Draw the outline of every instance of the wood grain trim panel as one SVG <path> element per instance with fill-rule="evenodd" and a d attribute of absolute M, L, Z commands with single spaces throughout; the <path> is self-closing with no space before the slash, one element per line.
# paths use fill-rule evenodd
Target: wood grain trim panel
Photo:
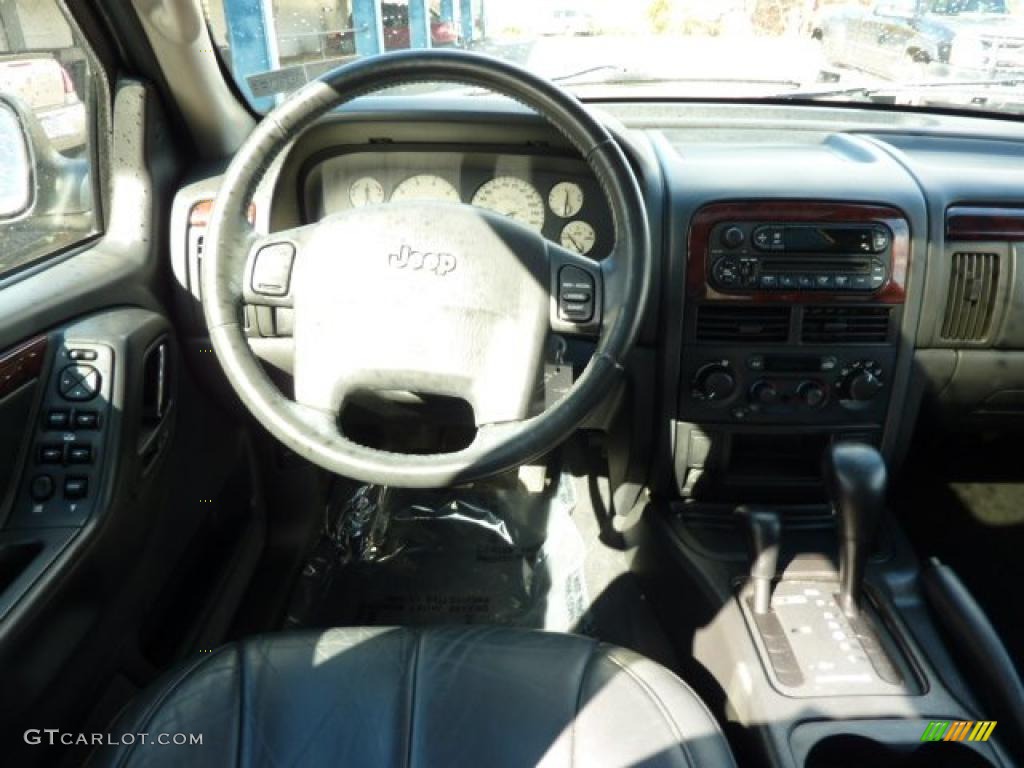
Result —
<path fill-rule="evenodd" d="M 973 206 L 952 206 L 946 212 L 946 239 L 952 241 L 1024 241 L 1024 208 Z"/>
<path fill-rule="evenodd" d="M 697 211 L 692 220 L 688 236 L 688 261 L 686 279 L 687 297 L 720 301 L 752 302 L 849 303 L 902 304 L 906 298 L 906 283 L 910 260 L 910 231 L 908 222 L 900 211 L 891 207 L 865 204 L 791 201 L 711 203 Z M 758 291 L 742 294 L 727 294 L 716 291 L 707 282 L 712 227 L 721 222 L 774 222 L 885 223 L 893 233 L 893 263 L 889 281 L 876 293 L 866 294 L 826 292 Z"/>
<path fill-rule="evenodd" d="M 0 398 L 6 397 L 27 382 L 39 376 L 42 372 L 48 341 L 46 336 L 39 336 L 0 354 Z"/>

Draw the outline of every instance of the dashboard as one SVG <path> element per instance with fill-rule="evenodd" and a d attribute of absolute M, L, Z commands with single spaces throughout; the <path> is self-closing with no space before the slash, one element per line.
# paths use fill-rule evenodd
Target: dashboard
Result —
<path fill-rule="evenodd" d="M 767 491 L 794 502 L 817 492 L 820 452 L 833 439 L 874 442 L 894 466 L 907 449 L 922 406 L 949 424 L 996 426 L 1024 423 L 1024 148 L 1011 123 L 980 118 L 872 111 L 829 106 L 709 105 L 620 103 L 599 106 L 636 174 L 648 211 L 654 270 L 639 343 L 627 367 L 625 384 L 588 426 L 611 434 L 612 485 L 717 503 Z M 268 231 L 297 226 L 349 208 L 412 199 L 443 200 L 481 206 L 508 215 L 567 248 L 601 259 L 613 250 L 614 227 L 599 182 L 563 138 L 519 105 L 477 98 L 422 101 L 397 97 L 351 106 L 312 127 L 269 173 L 254 198 L 257 229 Z M 199 351 L 206 348 L 198 283 L 205 219 L 223 168 L 210 168 L 179 190 L 172 215 L 172 263 L 179 285 L 179 307 Z M 246 316 L 250 344 L 286 386 L 291 366 L 291 321 L 286 310 Z M 589 339 L 566 338 L 565 361 L 578 374 L 594 349 Z"/>
<path fill-rule="evenodd" d="M 499 148 L 471 152 L 443 146 L 396 145 L 379 150 L 351 147 L 341 151 L 331 150 L 310 159 L 303 175 L 303 220 L 308 224 L 332 213 L 358 207 L 410 200 L 427 200 L 468 204 L 490 210 L 511 218 L 575 252 L 601 258 L 609 252 L 613 236 L 606 199 L 584 162 L 553 151 L 503 151 Z"/>

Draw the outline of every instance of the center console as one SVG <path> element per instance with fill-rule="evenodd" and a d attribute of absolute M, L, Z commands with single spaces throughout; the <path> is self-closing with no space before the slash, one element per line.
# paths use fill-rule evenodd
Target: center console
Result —
<path fill-rule="evenodd" d="M 709 204 L 695 214 L 689 231 L 683 345 L 675 440 L 675 478 L 682 497 L 729 498 L 730 490 L 764 485 L 795 494 L 810 487 L 820 488 L 819 463 L 824 446 L 838 437 L 881 445 L 898 352 L 910 254 L 910 227 L 900 211 L 889 207 L 860 204 L 775 201 Z"/>

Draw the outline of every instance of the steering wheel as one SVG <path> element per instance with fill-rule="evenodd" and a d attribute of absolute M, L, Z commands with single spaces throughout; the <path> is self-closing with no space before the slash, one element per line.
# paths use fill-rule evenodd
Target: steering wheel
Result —
<path fill-rule="evenodd" d="M 265 117 L 240 148 L 226 172 L 212 209 L 201 280 L 204 311 L 212 346 L 228 380 L 252 415 L 287 447 L 324 469 L 365 482 L 405 487 L 445 487 L 509 470 L 540 456 L 569 436 L 610 391 L 636 338 L 650 278 L 650 247 L 643 199 L 629 163 L 607 130 L 570 93 L 518 67 L 486 56 L 458 51 L 429 50 L 391 53 L 342 66 L 305 85 Z M 315 223 L 261 236 L 250 225 L 246 212 L 258 183 L 271 163 L 315 120 L 339 105 L 384 88 L 431 81 L 454 82 L 495 91 L 530 107 L 559 129 L 592 169 L 605 192 L 613 218 L 615 243 L 607 259 L 593 260 L 547 241 L 540 234 L 504 216 L 462 204 L 411 201 L 343 210 Z M 430 455 L 394 453 L 358 444 L 344 435 L 338 421 L 347 399 L 362 392 L 389 390 L 444 395 L 463 399 L 473 408 L 476 436 L 464 450 Z M 268 377 L 246 340 L 241 320 L 244 303 L 294 309 L 294 401 L 284 395 Z M 595 336 L 597 347 L 583 373 L 564 396 L 538 415 L 529 412 L 551 332 Z"/>

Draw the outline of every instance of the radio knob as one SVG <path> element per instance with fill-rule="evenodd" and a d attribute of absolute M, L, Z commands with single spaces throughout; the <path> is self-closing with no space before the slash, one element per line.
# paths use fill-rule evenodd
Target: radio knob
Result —
<path fill-rule="evenodd" d="M 727 399 L 734 393 L 736 386 L 735 378 L 726 366 L 718 364 L 713 364 L 705 367 L 698 372 L 695 388 L 707 401 L 722 401 Z"/>
<path fill-rule="evenodd" d="M 774 385 L 766 379 L 762 379 L 755 382 L 751 387 L 749 395 L 751 401 L 758 404 L 767 405 L 775 403 L 778 398 L 778 393 Z"/>
<path fill-rule="evenodd" d="M 731 226 L 722 231 L 721 240 L 724 245 L 729 248 L 736 248 L 743 244 L 745 237 L 743 230 L 736 226 Z"/>
<path fill-rule="evenodd" d="M 827 394 L 822 385 L 815 381 L 805 381 L 800 383 L 797 389 L 797 394 L 805 405 L 812 408 L 816 408 L 822 405 L 826 401 Z"/>
<path fill-rule="evenodd" d="M 871 401 L 883 387 L 882 381 L 875 375 L 871 372 L 862 370 L 854 374 L 848 381 L 846 388 L 847 393 L 850 400 L 861 402 Z"/>

